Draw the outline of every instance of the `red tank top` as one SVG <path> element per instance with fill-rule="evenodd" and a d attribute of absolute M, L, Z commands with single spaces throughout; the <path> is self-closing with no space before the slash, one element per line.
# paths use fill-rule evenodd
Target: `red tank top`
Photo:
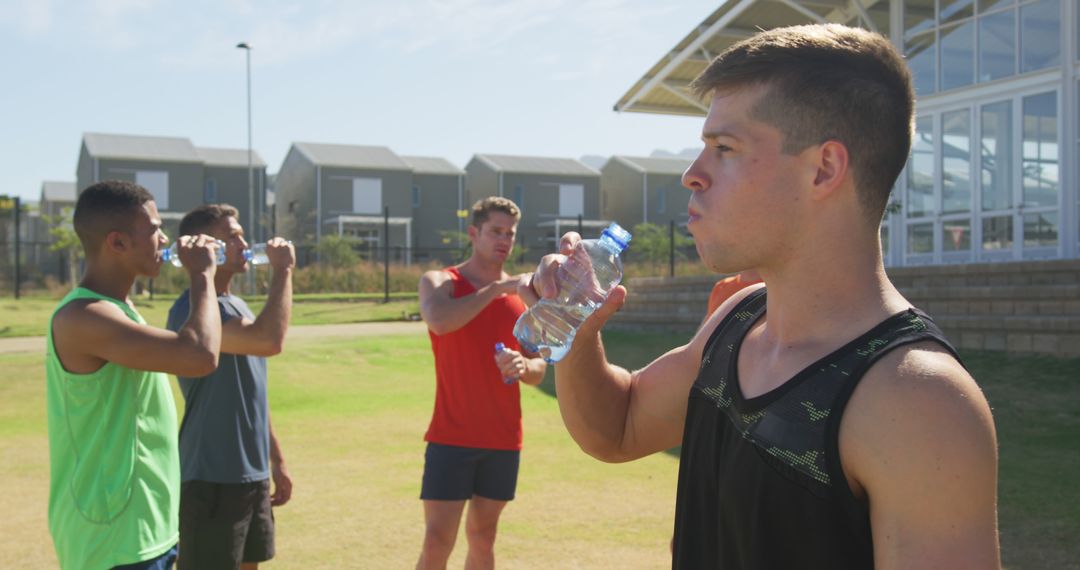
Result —
<path fill-rule="evenodd" d="M 463 327 L 450 333 L 439 335 L 429 331 L 436 367 L 436 394 L 434 412 L 425 437 L 428 442 L 465 447 L 519 451 L 522 447 L 522 428 L 519 383 L 505 384 L 494 360 L 494 347 L 499 341 L 512 350 L 521 350 L 511 332 L 517 319 L 527 308 L 517 295 L 503 295 L 490 302 L 483 310 Z M 453 297 L 458 298 L 476 291 L 475 287 L 454 267 L 446 269 L 454 285 Z"/>

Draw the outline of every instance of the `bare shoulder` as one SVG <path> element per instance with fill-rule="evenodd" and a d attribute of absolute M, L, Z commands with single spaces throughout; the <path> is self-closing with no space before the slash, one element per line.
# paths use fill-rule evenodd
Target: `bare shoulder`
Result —
<path fill-rule="evenodd" d="M 93 299 L 79 299 L 69 303 L 56 312 L 52 323 L 54 335 L 78 334 L 93 331 L 101 332 L 100 327 L 109 327 L 130 322 L 125 312 L 115 304 L 109 301 Z"/>
<path fill-rule="evenodd" d="M 898 476 L 917 478 L 930 476 L 943 465 L 996 470 L 996 438 L 991 410 L 985 397 L 975 380 L 954 356 L 936 342 L 927 341 L 896 349 L 882 358 L 870 368 L 854 392 L 843 416 L 840 434 L 841 455 L 845 471 L 861 486 L 873 487 L 876 482 L 887 482 Z"/>

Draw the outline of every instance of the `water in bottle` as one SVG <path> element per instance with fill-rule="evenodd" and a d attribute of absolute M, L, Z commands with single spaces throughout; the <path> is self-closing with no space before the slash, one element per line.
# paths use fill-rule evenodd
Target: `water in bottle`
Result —
<path fill-rule="evenodd" d="M 630 242 L 631 234 L 613 222 L 601 235 L 599 239 L 583 240 L 577 243 L 565 262 L 558 266 L 555 277 L 558 291 L 554 298 L 542 299 L 519 318 L 515 326 L 513 333 L 525 350 L 540 354 L 548 363 L 554 363 L 562 359 L 570 349 L 578 327 L 606 298 L 608 294 L 621 280 L 623 273 L 620 255 Z"/>
<path fill-rule="evenodd" d="M 176 267 L 181 267 L 182 263 L 178 254 L 178 243 L 174 242 L 170 247 L 162 252 L 162 260 L 170 263 Z M 224 264 L 226 258 L 225 243 L 219 240 L 214 240 L 218 246 L 215 257 L 215 264 L 220 265 Z"/>
<path fill-rule="evenodd" d="M 249 249 L 245 249 L 243 254 L 246 261 L 247 261 L 253 265 L 264 265 L 269 263 L 269 259 L 266 252 L 267 244 L 265 243 L 258 243 L 251 245 Z M 289 241 L 290 245 L 293 242 Z"/>

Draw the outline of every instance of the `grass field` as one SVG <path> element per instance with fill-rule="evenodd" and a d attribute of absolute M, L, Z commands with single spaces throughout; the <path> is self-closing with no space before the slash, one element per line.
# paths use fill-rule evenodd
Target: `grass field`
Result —
<path fill-rule="evenodd" d="M 274 423 L 296 485 L 292 503 L 276 511 L 279 527 L 277 568 L 406 568 L 414 564 L 422 536 L 422 508 L 417 498 L 423 457 L 422 435 L 430 415 L 433 396 L 432 360 L 427 340 L 423 335 L 299 340 L 271 362 L 271 394 Z M 665 453 L 627 464 L 607 465 L 586 457 L 566 435 L 548 382 L 539 389 L 523 388 L 526 443 L 517 498 L 505 512 L 496 549 L 501 568 L 662 568 L 669 565 L 668 553 L 678 460 Z M 1080 406 L 1080 360 L 1019 357 L 987 353 L 966 353 L 967 364 L 983 386 L 995 412 L 1001 448 L 1001 529 L 1004 561 L 1010 570 L 1080 568 Z M 34 354 L 0 355 L 0 458 L 0 484 L 4 490 L 0 568 L 55 568 L 45 517 L 48 472 L 41 356 Z M 632 366 L 640 365 L 677 342 L 678 335 L 612 333 L 605 336 L 611 360 Z M 463 566 L 463 536 L 451 561 L 451 568 Z"/>
<path fill-rule="evenodd" d="M 419 305 L 415 294 L 391 296 L 390 302 L 382 303 L 383 295 L 298 295 L 294 303 L 292 325 L 312 325 L 401 320 L 419 314 Z M 9 297 L 0 300 L 0 338 L 44 335 L 46 323 L 59 300 L 47 297 L 36 297 L 24 298 L 17 301 Z M 152 300 L 140 298 L 135 301 L 137 309 L 150 324 L 164 327 L 168 312 L 175 298 L 171 296 L 159 297 Z M 249 305 L 256 314 L 262 309 L 264 298 L 247 299 Z"/>

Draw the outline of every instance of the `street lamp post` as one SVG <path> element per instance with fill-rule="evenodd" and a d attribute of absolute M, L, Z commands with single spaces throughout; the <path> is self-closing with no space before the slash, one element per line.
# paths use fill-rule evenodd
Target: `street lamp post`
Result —
<path fill-rule="evenodd" d="M 255 239 L 259 240 L 263 237 L 261 229 L 257 229 L 255 221 L 254 178 L 253 167 L 252 134 L 251 78 L 251 45 L 246 42 L 239 42 L 236 47 L 245 51 L 246 61 L 246 84 L 247 106 L 247 124 L 248 198 L 248 223 L 247 228 Z M 254 293 L 253 273 L 249 271 L 248 280 L 249 292 Z"/>

